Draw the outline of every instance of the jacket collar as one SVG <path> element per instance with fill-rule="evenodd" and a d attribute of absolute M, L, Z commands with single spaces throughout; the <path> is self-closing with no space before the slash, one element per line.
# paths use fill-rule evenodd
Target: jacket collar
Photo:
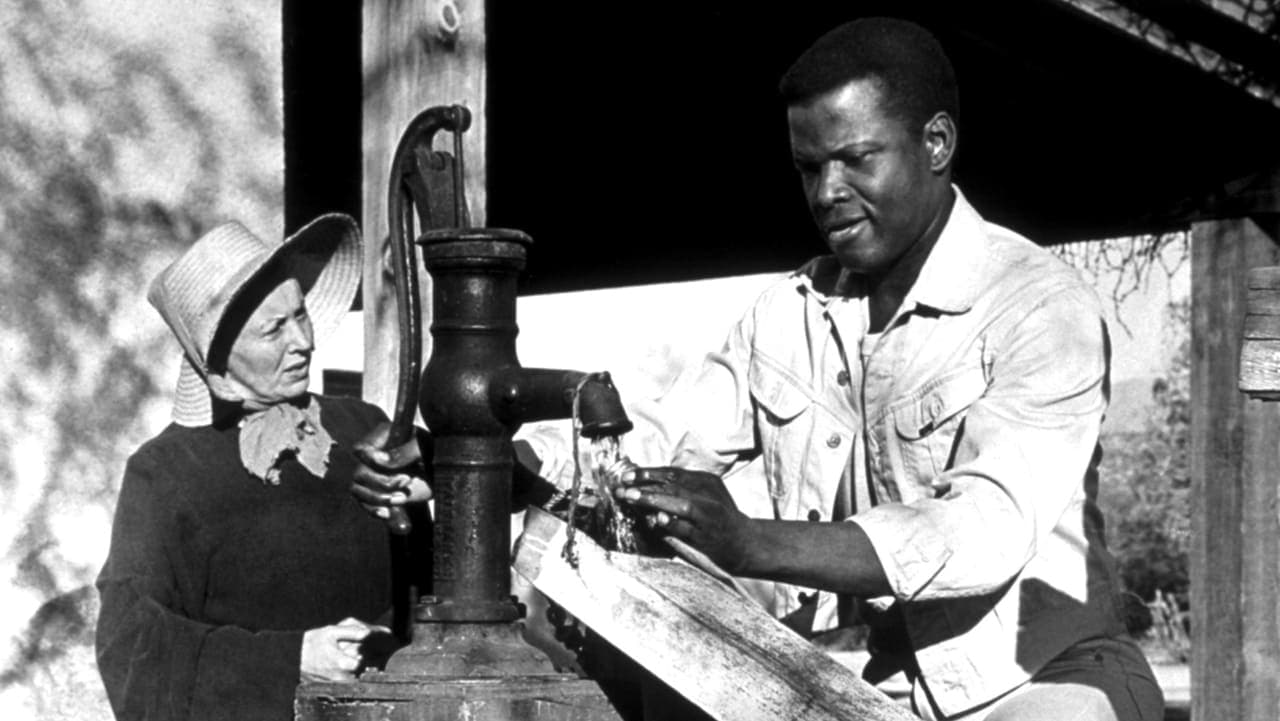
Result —
<path fill-rule="evenodd" d="M 955 201 L 944 229 L 903 302 L 904 308 L 910 308 L 912 303 L 947 313 L 962 313 L 970 310 L 988 280 L 985 271 L 987 264 L 987 236 L 983 220 L 956 186 L 952 185 Z"/>

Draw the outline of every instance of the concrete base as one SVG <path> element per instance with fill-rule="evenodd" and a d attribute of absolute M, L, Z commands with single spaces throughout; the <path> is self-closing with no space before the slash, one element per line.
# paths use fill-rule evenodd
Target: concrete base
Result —
<path fill-rule="evenodd" d="M 375 673 L 365 675 L 358 683 L 302 683 L 295 696 L 295 718 L 301 721 L 504 721 L 618 721 L 622 718 L 596 682 L 571 675 L 545 675 L 498 678 L 442 678 L 409 680 Z"/>

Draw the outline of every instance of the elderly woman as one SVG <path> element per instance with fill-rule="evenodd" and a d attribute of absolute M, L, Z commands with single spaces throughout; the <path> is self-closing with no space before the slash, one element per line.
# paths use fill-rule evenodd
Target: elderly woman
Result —
<path fill-rule="evenodd" d="M 154 280 L 148 295 L 185 351 L 171 424 L 129 458 L 123 479 L 108 558 L 98 581 L 103 603 L 97 631 L 98 664 L 115 714 L 121 719 L 291 719 L 294 690 L 300 680 L 351 680 L 365 659 L 360 650 L 388 629 L 377 625 L 392 605 L 388 530 L 350 494 L 354 475 L 380 474 L 352 452 L 363 439 L 376 435 L 387 419 L 379 409 L 359 401 L 308 395 L 309 362 L 316 338 L 330 333 L 350 306 L 360 275 L 360 240 L 354 220 L 340 214 L 321 217 L 278 245 L 268 245 L 234 222 L 212 229 Z"/>

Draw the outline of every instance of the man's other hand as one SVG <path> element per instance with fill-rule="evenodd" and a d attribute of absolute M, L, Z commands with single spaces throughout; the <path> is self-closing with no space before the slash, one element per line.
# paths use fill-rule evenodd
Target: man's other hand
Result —
<path fill-rule="evenodd" d="M 354 680 L 363 663 L 361 647 L 373 635 L 384 634 L 390 636 L 390 629 L 365 623 L 357 619 L 348 617 L 337 624 L 309 630 L 304 633 L 301 651 L 300 670 L 302 681 L 350 682 Z"/>
<path fill-rule="evenodd" d="M 741 570 L 747 545 L 751 540 L 747 516 L 740 512 L 719 476 L 711 473 L 671 467 L 637 468 L 624 474 L 614 495 L 623 503 L 647 511 L 646 522 L 659 531 L 683 540 L 705 554 L 718 565 L 731 574 Z"/>
<path fill-rule="evenodd" d="M 375 516 L 386 520 L 390 515 L 389 507 L 430 500 L 432 493 L 428 482 L 429 466 L 425 461 L 419 437 L 415 436 L 405 443 L 393 448 L 386 448 L 390 427 L 390 423 L 383 423 L 354 445 L 353 451 L 357 461 L 351 491 L 360 503 Z M 422 434 L 422 440 L 429 443 L 429 438 Z"/>

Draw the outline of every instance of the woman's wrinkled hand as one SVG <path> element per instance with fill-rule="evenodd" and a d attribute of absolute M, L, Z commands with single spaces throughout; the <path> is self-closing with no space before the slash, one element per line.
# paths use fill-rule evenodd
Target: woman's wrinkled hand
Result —
<path fill-rule="evenodd" d="M 301 651 L 300 672 L 303 681 L 349 682 L 354 680 L 365 663 L 361 649 L 374 635 L 390 635 L 390 628 L 368 624 L 355 618 L 348 617 L 337 624 L 313 629 L 304 633 Z"/>
<path fill-rule="evenodd" d="M 390 427 L 390 423 L 382 423 L 352 447 L 357 460 L 351 491 L 358 501 L 372 514 L 385 520 L 390 517 L 390 507 L 429 500 L 433 496 L 429 483 L 429 464 L 425 463 L 419 436 L 393 448 L 386 448 Z M 429 443 L 429 436 L 422 434 L 424 442 Z"/>

